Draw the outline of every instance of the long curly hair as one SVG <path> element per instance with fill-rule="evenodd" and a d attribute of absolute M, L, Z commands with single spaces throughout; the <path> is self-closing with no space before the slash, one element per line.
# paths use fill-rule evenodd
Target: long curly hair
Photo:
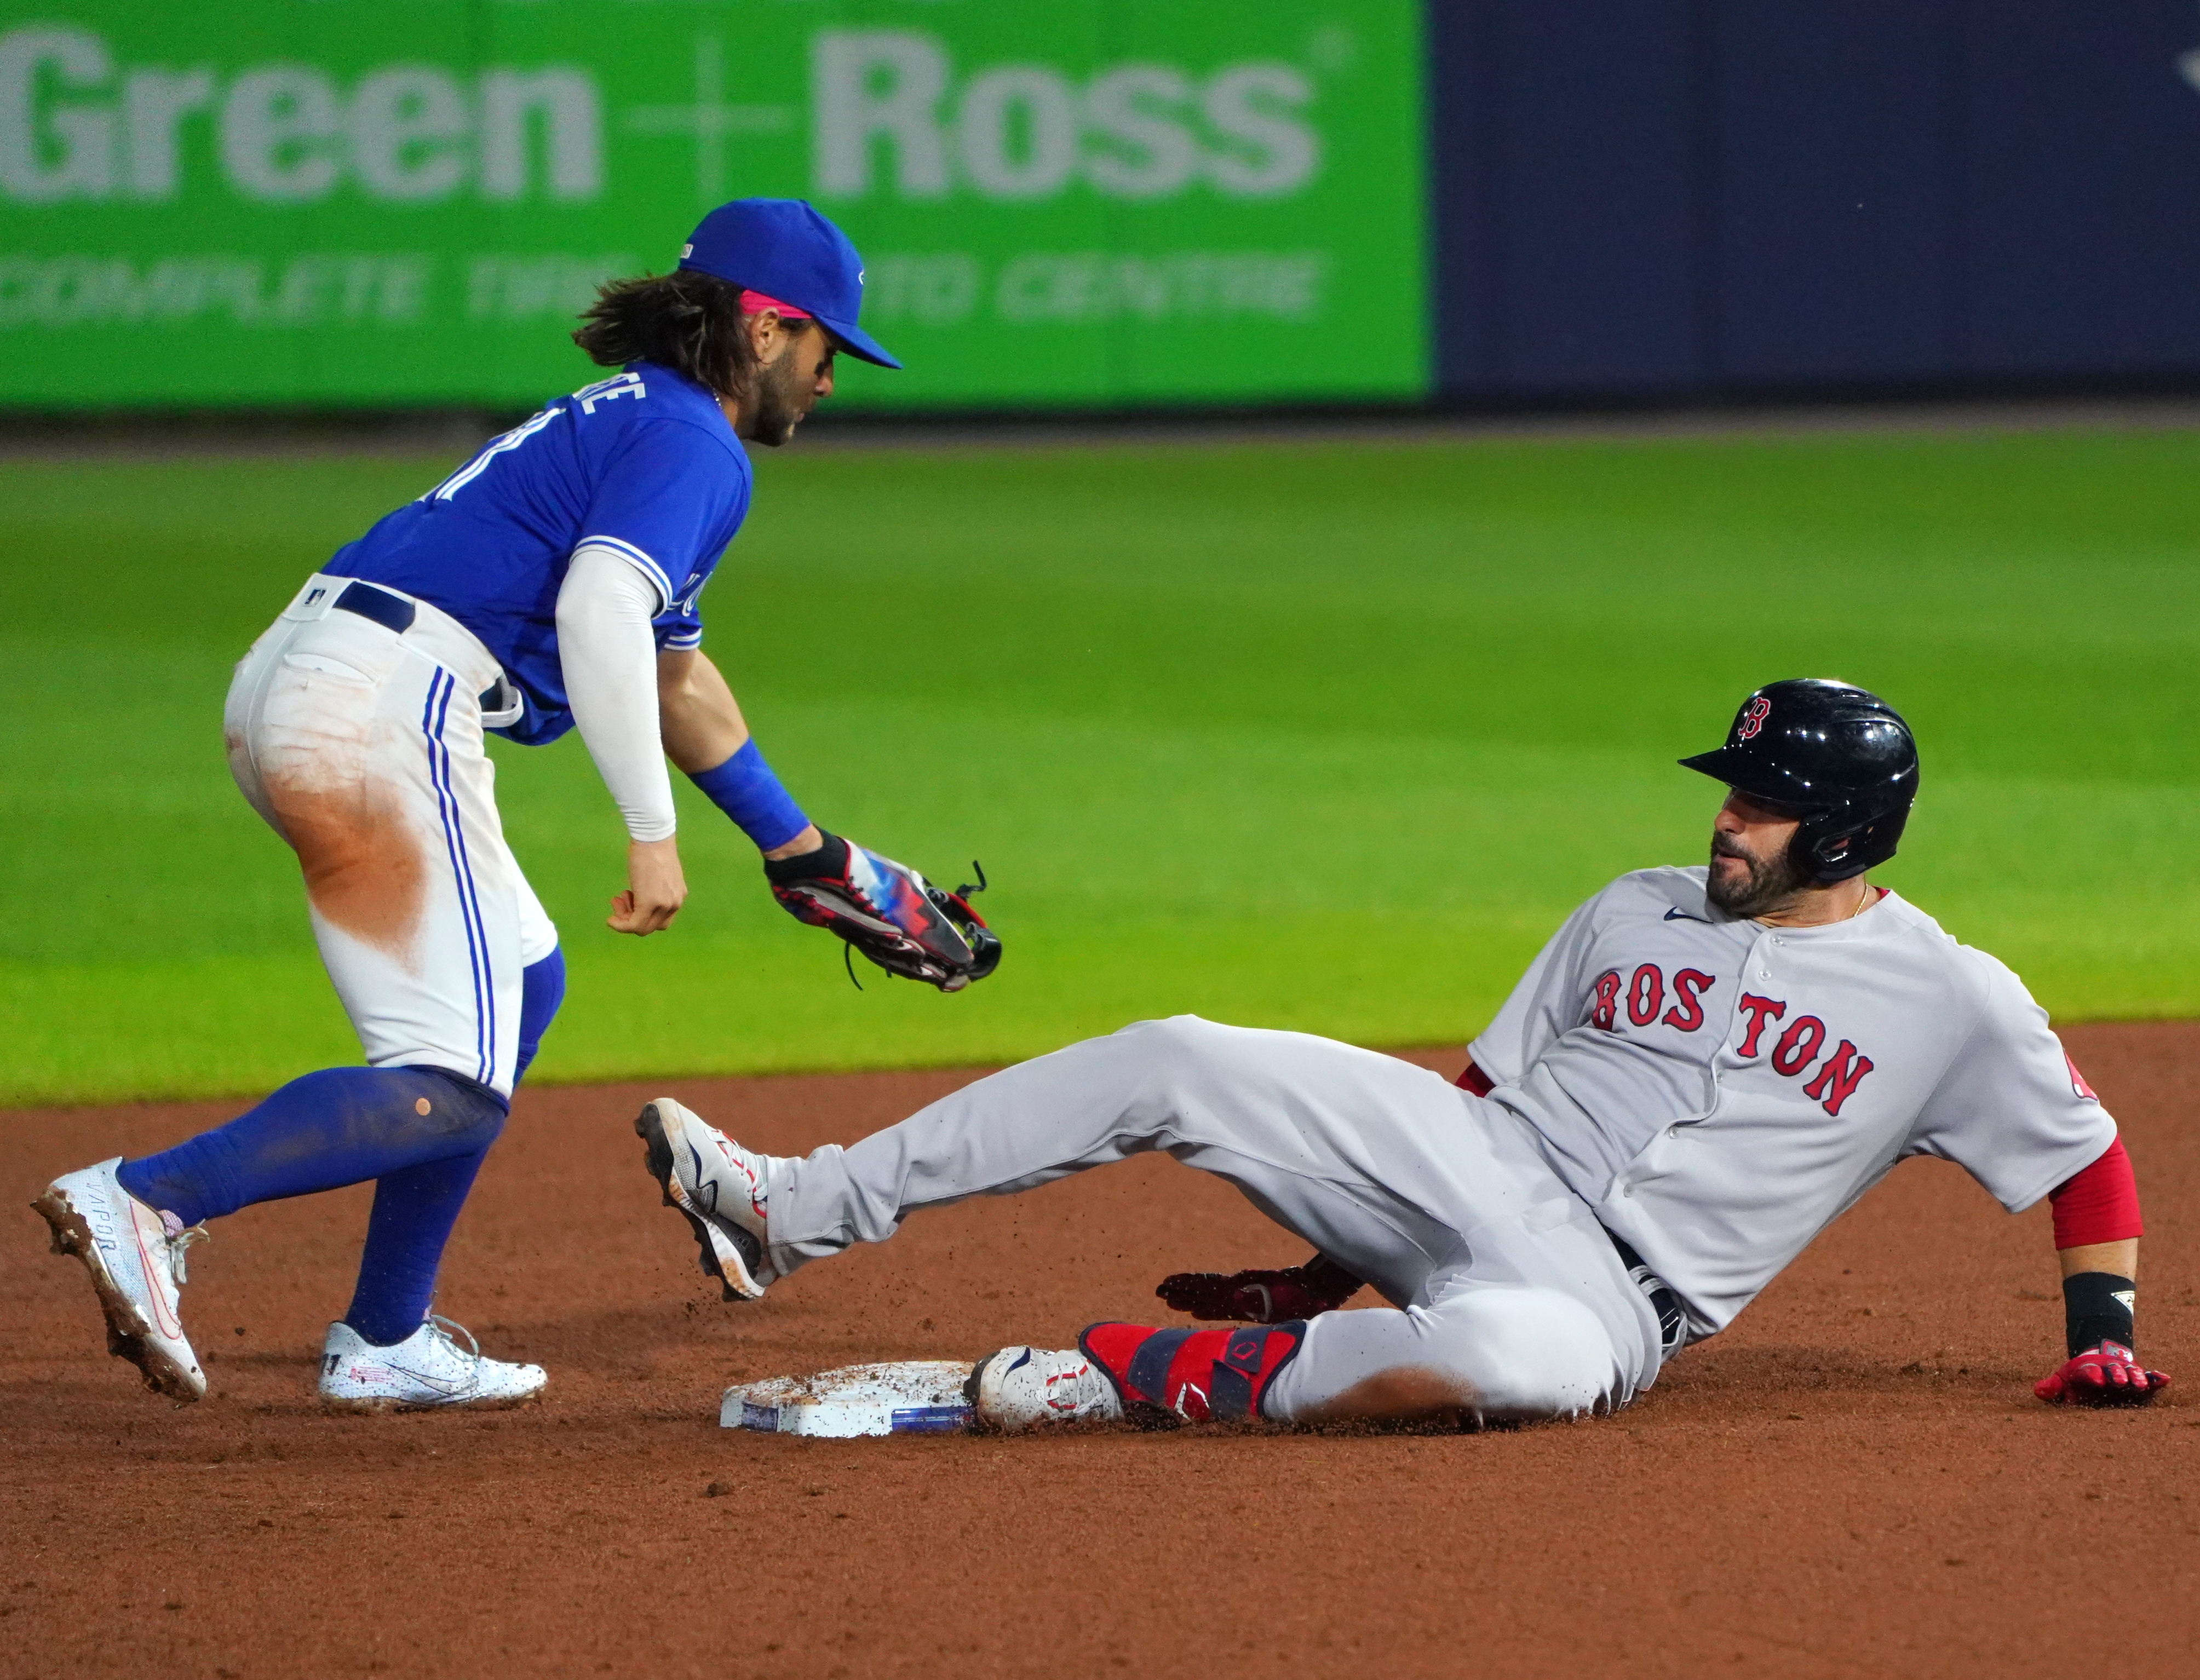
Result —
<path fill-rule="evenodd" d="M 740 307 L 742 288 L 715 276 L 692 270 L 676 270 L 668 274 L 605 282 L 571 338 L 597 365 L 613 367 L 643 360 L 671 368 L 719 396 L 744 405 L 752 398 L 752 381 L 758 365 Z"/>

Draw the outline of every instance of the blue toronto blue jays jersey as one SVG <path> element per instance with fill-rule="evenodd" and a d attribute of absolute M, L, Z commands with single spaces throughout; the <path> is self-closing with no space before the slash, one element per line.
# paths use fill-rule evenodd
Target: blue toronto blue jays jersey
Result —
<path fill-rule="evenodd" d="M 526 702 L 524 717 L 499 733 L 530 746 L 553 740 L 572 726 L 557 644 L 555 605 L 574 550 L 589 542 L 618 552 L 649 580 L 660 599 L 654 629 L 659 649 L 694 649 L 701 640 L 697 597 L 746 514 L 752 468 L 717 401 L 701 387 L 656 364 L 641 363 L 559 400 L 496 440 L 424 496 L 388 515 L 322 568 L 325 573 L 389 585 L 434 605 L 462 623 L 486 645 Z"/>

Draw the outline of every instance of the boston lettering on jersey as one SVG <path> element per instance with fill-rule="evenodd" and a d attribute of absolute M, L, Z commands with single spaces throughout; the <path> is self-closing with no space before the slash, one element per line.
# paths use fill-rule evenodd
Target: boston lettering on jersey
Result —
<path fill-rule="evenodd" d="M 1699 1335 L 1721 1327 L 1827 1223 L 1899 1162 L 1918 1155 L 1957 1162 L 2012 1211 L 2033 1203 L 2098 1157 L 2115 1136 L 2113 1121 L 2079 1086 L 2045 1014 L 2004 964 L 1952 939 L 1922 911 L 1890 893 L 1858 918 L 1819 927 L 1783 929 L 1723 917 L 1706 900 L 1704 866 L 1641 870 L 1621 877 L 1576 910 L 1545 946 L 1468 1052 L 1491 1082 L 1488 1100 L 1525 1121 L 1564 1183 L 1684 1300 Z"/>
<path fill-rule="evenodd" d="M 1682 968 L 1672 976 L 1672 1006 L 1659 1012 L 1667 995 L 1666 980 L 1659 963 L 1639 963 L 1624 982 L 1620 969 L 1608 969 L 1598 976 L 1592 987 L 1589 1024 L 1603 1031 L 1618 1032 L 1623 998 L 1626 1020 L 1637 1028 L 1659 1024 L 1687 1033 L 1700 1030 L 1706 1019 L 1700 998 L 1717 984 L 1717 977 L 1693 968 Z M 1845 1037 L 1804 1091 L 1834 1117 L 1875 1064 Z M 1825 1023 L 1817 1015 L 1803 1014 L 1784 1027 L 1770 1051 L 1770 1067 L 1782 1076 L 1799 1077 L 1817 1059 L 1828 1035 Z M 1749 1022 L 1735 1054 L 1745 1062 L 1759 1058 L 1768 1024 L 1785 1021 L 1788 1003 L 1744 991 L 1736 1006 Z"/>

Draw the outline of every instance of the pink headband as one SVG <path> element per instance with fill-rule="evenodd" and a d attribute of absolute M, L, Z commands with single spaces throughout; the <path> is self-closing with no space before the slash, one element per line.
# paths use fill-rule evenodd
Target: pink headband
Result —
<path fill-rule="evenodd" d="M 757 314 L 767 309 L 775 310 L 782 318 L 794 319 L 812 319 L 809 312 L 753 290 L 744 289 L 740 294 L 740 307 L 744 314 Z"/>

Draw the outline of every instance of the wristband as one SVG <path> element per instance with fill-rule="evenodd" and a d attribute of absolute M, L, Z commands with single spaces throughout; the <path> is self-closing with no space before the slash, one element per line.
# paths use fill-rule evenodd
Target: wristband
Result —
<path fill-rule="evenodd" d="M 764 859 L 764 869 L 768 880 L 777 886 L 807 880 L 845 880 L 850 844 L 840 837 L 821 830 L 822 844 L 817 850 L 778 859 Z"/>
<path fill-rule="evenodd" d="M 2135 1346 L 2133 1339 L 2135 1284 L 2133 1279 L 2103 1271 L 2076 1273 L 2062 1279 L 2068 1353 L 2074 1356 L 2107 1340 L 2130 1349 Z"/>
<path fill-rule="evenodd" d="M 809 826 L 809 820 L 776 778 L 752 738 L 727 760 L 711 770 L 689 773 L 690 780 L 762 850 L 769 851 L 788 842 Z"/>

